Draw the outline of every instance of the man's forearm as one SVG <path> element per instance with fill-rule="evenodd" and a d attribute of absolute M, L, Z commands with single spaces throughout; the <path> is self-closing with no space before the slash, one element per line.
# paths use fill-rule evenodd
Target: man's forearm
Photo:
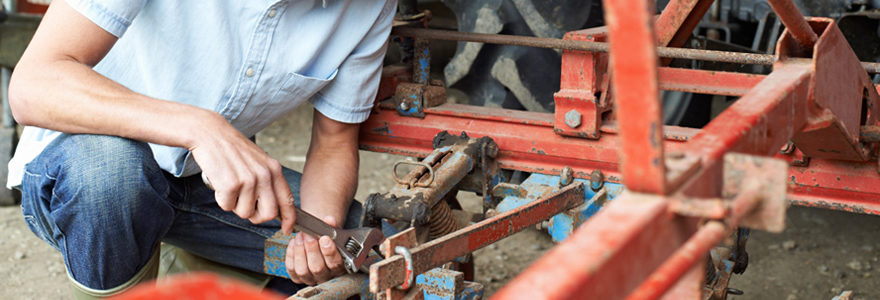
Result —
<path fill-rule="evenodd" d="M 346 214 L 357 188 L 357 182 L 359 158 L 357 142 L 358 124 L 345 124 L 333 121 L 315 110 L 311 140 L 303 173 L 300 195 L 300 202 L 303 209 L 321 218 L 332 215 L 340 226 L 344 223 Z"/>

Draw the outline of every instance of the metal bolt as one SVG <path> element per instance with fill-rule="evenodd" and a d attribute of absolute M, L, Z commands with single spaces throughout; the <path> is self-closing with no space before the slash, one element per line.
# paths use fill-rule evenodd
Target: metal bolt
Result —
<path fill-rule="evenodd" d="M 604 185 L 604 175 L 601 170 L 595 169 L 597 170 L 592 171 L 591 174 L 590 179 L 591 183 L 590 186 L 591 190 L 595 191 L 599 191 Z"/>
<path fill-rule="evenodd" d="M 487 155 L 491 158 L 496 158 L 499 150 L 497 145 L 494 143 L 488 143 L 486 146 L 486 155 Z"/>
<path fill-rule="evenodd" d="M 545 220 L 541 222 L 536 224 L 536 230 L 542 231 L 540 230 L 545 230 L 549 229 L 550 223 L 550 221 L 549 220 Z"/>
<path fill-rule="evenodd" d="M 789 142 L 781 148 L 780 153 L 783 154 L 790 154 L 794 152 L 795 147 L 793 143 L 789 141 Z"/>
<path fill-rule="evenodd" d="M 582 116 L 578 111 L 574 110 L 569 110 L 565 115 L 565 124 L 571 128 L 576 128 L 580 126 L 582 121 Z"/>
<path fill-rule="evenodd" d="M 409 109 L 409 105 L 404 101 L 401 101 L 400 105 L 399 103 L 399 108 L 404 111 L 408 110 Z"/>
<path fill-rule="evenodd" d="M 566 166 L 561 170 L 560 177 L 560 185 L 562 186 L 566 186 L 572 183 L 573 179 L 573 171 L 571 167 L 567 166 Z"/>

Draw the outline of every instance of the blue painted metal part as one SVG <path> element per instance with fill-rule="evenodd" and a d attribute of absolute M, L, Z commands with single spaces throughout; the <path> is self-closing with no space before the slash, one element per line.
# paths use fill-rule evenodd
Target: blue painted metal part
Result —
<path fill-rule="evenodd" d="M 265 241 L 264 269 L 264 273 L 280 277 L 289 278 L 285 265 L 285 257 L 287 246 L 292 236 L 286 236 L 279 231 L 273 236 Z"/>
<path fill-rule="evenodd" d="M 463 279 L 463 273 L 451 270 L 439 268 L 435 268 L 416 277 L 416 286 L 422 290 L 424 300 L 463 300 L 480 299 L 483 295 L 483 286 L 475 282 L 465 282 Z"/>
<path fill-rule="evenodd" d="M 482 298 L 483 292 L 483 287 L 480 283 L 463 281 L 463 273 L 446 269 L 436 268 L 416 276 L 416 286 L 423 290 L 424 299 L 435 299 L 468 300 Z M 264 273 L 280 277 L 289 278 L 285 265 L 286 248 L 292 236 L 281 235 L 280 231 L 271 238 L 266 240 L 265 244 Z M 368 276 L 363 276 L 364 284 L 357 284 L 361 289 L 360 295 L 362 299 L 374 299 L 373 295 L 369 293 Z M 320 285 L 332 293 L 335 279 Z"/>
<path fill-rule="evenodd" d="M 560 189 L 560 176 L 532 173 L 519 187 L 525 190 L 527 194 L 523 197 L 519 195 L 514 191 L 510 191 L 506 197 L 496 206 L 496 211 L 500 213 L 514 209 L 541 198 Z M 601 209 L 604 203 L 596 203 L 589 201 L 597 193 L 589 189 L 585 191 L 584 204 L 573 209 L 568 212 L 559 214 L 551 218 L 548 230 L 554 242 L 561 242 L 571 234 L 576 228 Z M 604 182 L 604 188 L 606 189 L 608 200 L 611 200 L 623 191 L 623 185 L 609 182 Z M 581 179 L 575 179 L 575 182 L 579 182 L 589 186 L 592 184 L 589 180 Z"/>

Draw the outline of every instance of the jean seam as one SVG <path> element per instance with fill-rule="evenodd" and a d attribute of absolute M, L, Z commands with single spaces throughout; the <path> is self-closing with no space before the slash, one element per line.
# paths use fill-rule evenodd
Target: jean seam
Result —
<path fill-rule="evenodd" d="M 240 225 L 232 222 L 228 221 L 222 216 L 216 214 L 195 209 L 191 209 L 182 204 L 172 203 L 170 205 L 176 209 L 187 212 L 195 214 L 203 215 L 227 225 L 230 226 L 248 231 L 267 239 L 273 235 L 266 235 L 259 231 L 249 227 Z"/>

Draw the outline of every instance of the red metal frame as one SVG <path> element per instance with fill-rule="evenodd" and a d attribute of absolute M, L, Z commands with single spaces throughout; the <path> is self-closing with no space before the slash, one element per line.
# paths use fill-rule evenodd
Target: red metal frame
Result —
<path fill-rule="evenodd" d="M 778 157 L 790 162 L 787 197 L 797 204 L 874 214 L 880 213 L 880 181 L 876 161 L 876 145 L 859 141 L 860 126 L 875 125 L 880 114 L 877 92 L 833 21 L 819 18 L 804 19 L 789 0 L 774 0 L 770 3 L 788 29 L 779 40 L 773 72 L 769 76 L 660 67 L 655 50 L 656 43 L 676 45 L 685 39 L 712 1 L 673 0 L 655 22 L 650 0 L 604 1 L 608 29 L 590 29 L 567 34 L 565 39 L 599 41 L 610 40 L 611 58 L 603 54 L 580 51 L 564 51 L 561 91 L 555 95 L 556 115 L 450 104 L 425 109 L 425 119 L 404 118 L 381 106 L 361 128 L 362 148 L 422 157 L 431 151 L 431 138 L 441 131 L 464 132 L 473 137 L 491 136 L 501 149 L 497 158 L 502 168 L 557 175 L 565 166 L 573 168 L 575 177 L 588 178 L 593 170 L 602 170 L 609 181 L 623 181 L 628 190 L 496 294 L 496 298 L 562 299 L 588 297 L 600 299 L 652 299 L 664 295 L 677 298 L 698 298 L 702 290 L 702 255 L 743 220 L 743 224 L 769 230 L 779 230 L 782 223 L 760 201 L 768 197 L 747 193 L 725 202 L 732 203 L 723 220 L 700 225 L 700 218 L 678 214 L 672 199 L 729 199 L 741 189 L 751 192 L 752 186 L 726 186 L 722 159 L 728 152 Z M 658 97 L 658 89 L 743 96 L 701 130 L 662 125 Z M 582 127 L 565 122 L 570 111 L 579 112 Z M 798 151 L 778 152 L 791 140 Z M 774 182 L 782 201 L 782 182 Z M 604 116 L 614 106 L 615 117 Z"/>

